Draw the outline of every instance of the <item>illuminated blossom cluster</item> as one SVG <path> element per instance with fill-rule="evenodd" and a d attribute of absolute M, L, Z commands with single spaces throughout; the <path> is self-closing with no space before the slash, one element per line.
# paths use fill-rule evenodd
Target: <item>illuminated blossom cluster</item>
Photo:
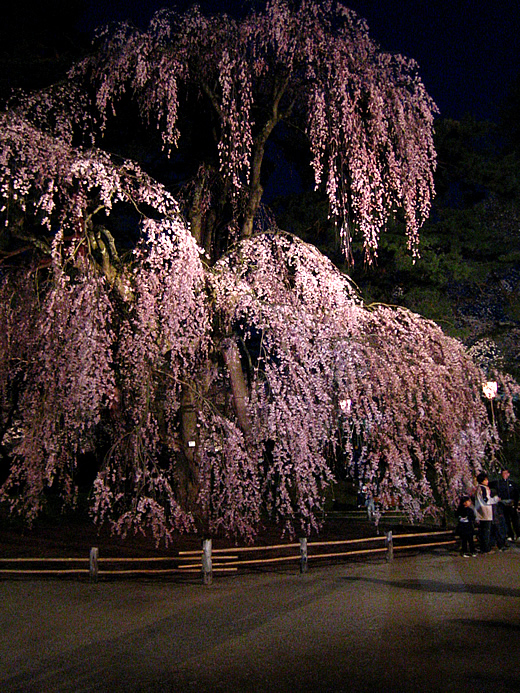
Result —
<path fill-rule="evenodd" d="M 267 507 L 290 531 L 315 529 L 322 507 L 325 487 L 332 482 L 331 455 L 341 459 L 349 474 L 368 486 L 388 507 L 396 501 L 414 518 L 437 513 L 445 503 L 453 503 L 457 494 L 470 485 L 474 472 L 496 446 L 480 392 L 481 373 L 468 358 L 461 344 L 445 336 L 436 325 L 406 311 L 379 306 L 369 310 L 360 303 L 350 282 L 313 249 L 286 235 L 268 232 L 243 245 L 216 265 L 217 309 L 226 328 L 240 339 L 249 361 L 251 438 L 254 450 L 263 447 L 262 460 L 252 458 L 251 474 L 259 476 Z"/>
<path fill-rule="evenodd" d="M 8 432 L 7 438 L 16 437 L 21 433 L 20 423 L 15 414 L 17 399 L 18 395 L 12 386 L 23 379 L 25 365 L 30 357 L 31 345 L 34 339 L 36 322 L 38 311 L 34 301 L 34 283 L 27 276 L 25 272 L 13 272 L 3 276 L 0 285 L 0 430 L 0 445 L 4 442 L 2 438 Z"/>
<path fill-rule="evenodd" d="M 26 121 L 38 130 L 54 137 L 64 144 L 72 145 L 82 138 L 92 144 L 92 136 L 95 129 L 98 125 L 95 115 L 90 106 L 90 97 L 81 86 L 73 81 L 62 81 L 39 91 L 27 93 L 18 91 L 9 101 L 9 109 L 11 113 L 23 113 Z"/>
<path fill-rule="evenodd" d="M 255 447 L 252 440 L 248 440 L 249 432 L 244 434 L 234 417 L 232 406 L 223 411 L 206 401 L 201 407 L 199 414 L 200 439 L 198 475 L 199 473 L 198 512 L 203 520 L 202 524 L 209 533 L 223 533 L 242 536 L 248 539 L 253 539 L 261 524 L 265 506 L 261 473 L 261 448 Z"/>
<path fill-rule="evenodd" d="M 0 163 L 4 220 L 8 232 L 21 242 L 34 243 L 40 252 L 35 266 L 2 275 L 2 333 L 0 363 L 2 411 L 2 439 L 19 425 L 22 437 L 12 451 L 9 475 L 1 497 L 30 520 L 38 514 L 50 489 L 60 490 L 66 503 L 74 503 L 79 459 L 88 454 L 98 455 L 100 446 L 109 447 L 94 484 L 93 509 L 99 520 L 110 520 L 122 534 L 130 527 L 150 527 L 157 538 L 168 536 L 172 529 L 192 526 L 189 516 L 178 507 L 171 462 L 157 465 L 160 445 L 178 447 L 172 423 L 178 415 L 180 378 L 189 379 L 207 347 L 208 316 L 204 296 L 205 279 L 198 246 L 180 219 L 177 203 L 164 188 L 150 179 L 132 161 L 114 163 L 105 152 L 75 148 L 34 128 L 16 111 L 5 115 L 6 128 L 2 131 Z M 142 211 L 139 222 L 142 240 L 134 252 L 132 264 L 122 264 L 109 229 L 114 209 L 124 205 Z M 159 444 L 159 415 L 166 432 Z M 30 229 L 40 226 L 39 236 L 33 237 Z"/>
<path fill-rule="evenodd" d="M 389 505 L 396 501 L 413 517 L 435 512 L 445 504 L 454 505 L 458 493 L 470 489 L 474 474 L 494 452 L 496 431 L 490 427 L 480 389 L 481 373 L 468 358 L 462 345 L 444 334 L 437 325 L 405 310 L 380 306 L 364 312 L 356 349 L 347 351 L 347 364 L 337 367 L 342 377 L 340 388 L 347 393 L 352 402 L 351 424 L 356 438 L 362 439 L 360 461 L 369 485 Z M 342 363 L 345 357 L 342 352 L 339 358 Z"/>
<path fill-rule="evenodd" d="M 134 204 L 149 205 L 164 214 L 178 214 L 178 205 L 164 189 L 153 181 L 133 162 L 116 163 L 109 155 L 98 149 L 75 148 L 63 140 L 32 125 L 23 111 L 15 111 L 0 115 L 0 213 L 5 227 L 9 225 L 12 231 L 16 228 L 17 216 L 20 212 L 35 223 L 54 232 L 58 226 L 64 235 L 71 234 L 86 241 L 87 227 L 94 211 L 102 211 L 109 215 L 115 203 L 125 201 Z"/>
<path fill-rule="evenodd" d="M 322 186 L 329 198 L 330 212 L 339 226 L 345 254 L 350 258 L 352 235 L 360 233 L 368 261 L 376 257 L 379 237 L 391 213 L 402 210 L 406 222 L 409 248 L 415 256 L 418 251 L 418 230 L 429 214 L 436 160 L 432 137 L 435 106 L 426 92 L 414 62 L 399 55 L 385 54 L 369 36 L 366 23 L 336 0 L 304 1 L 295 6 L 285 0 L 270 0 L 263 12 L 252 13 L 239 21 L 225 14 L 206 18 L 197 7 L 183 13 L 162 11 L 155 16 L 146 32 L 122 25 L 101 35 L 99 50 L 73 71 L 74 79 L 87 78 L 96 88 L 97 105 L 105 121 L 110 108 L 116 109 L 123 92 L 133 94 L 147 123 L 156 122 L 167 150 L 179 144 L 180 92 L 195 89 L 196 98 L 209 102 L 212 113 L 208 127 L 214 129 L 221 175 L 227 183 L 235 217 L 241 217 L 241 236 L 249 236 L 262 194 L 260 175 L 266 143 L 278 122 L 296 122 L 307 132 L 316 187 Z"/>
<path fill-rule="evenodd" d="M 338 466 L 378 494 L 385 508 L 396 502 L 413 518 L 435 513 L 470 484 L 473 474 L 495 449 L 496 433 L 487 416 L 480 389 L 482 376 L 459 343 L 445 336 L 437 326 L 402 309 L 363 306 L 349 280 L 313 248 L 288 235 L 273 231 L 245 241 L 208 271 L 200 262 L 198 251 L 185 227 L 173 220 L 159 224 L 148 220 L 144 225 L 145 234 L 134 255 L 130 299 L 116 311 L 120 300 L 107 291 L 107 282 L 80 257 L 72 277 L 58 263 L 41 309 L 32 308 L 38 318 L 28 346 L 29 362 L 22 368 L 25 380 L 17 410 L 22 418 L 23 436 L 13 453 L 10 475 L 1 493 L 12 505 L 31 519 L 39 510 L 47 488 L 58 489 L 73 503 L 76 458 L 107 437 L 110 445 L 93 484 L 93 512 L 99 521 L 109 521 L 116 532 L 151 529 L 157 539 L 170 539 L 174 530 L 238 533 L 252 539 L 264 517 L 275 519 L 286 532 L 311 532 L 320 526 L 326 489 L 333 483 Z M 183 485 L 182 397 L 189 389 L 196 417 L 192 477 L 195 493 L 189 498 Z M 16 311 L 4 311 L 3 319 L 16 322 Z"/>
<path fill-rule="evenodd" d="M 3 114 L 0 118 L 1 147 L 0 162 L 0 189 L 1 203 L 0 212 L 3 218 L 4 226 L 8 224 L 13 206 L 20 206 L 24 213 L 31 212 L 42 225 L 50 226 L 50 216 L 55 206 L 55 198 L 60 195 L 60 183 L 71 183 L 70 169 L 72 158 L 69 148 L 60 140 L 44 133 L 32 125 L 23 117 L 13 114 Z"/>
<path fill-rule="evenodd" d="M 180 447 L 178 423 L 182 387 L 189 384 L 208 347 L 209 331 L 208 312 L 204 294 L 205 280 L 198 250 L 192 237 L 177 218 L 157 223 L 147 219 L 143 224 L 144 237 L 134 254 L 135 267 L 131 279 L 135 297 L 121 326 L 117 352 L 120 395 L 116 413 L 116 439 L 95 482 L 95 514 L 99 522 L 109 518 L 117 532 L 125 535 L 129 529 L 151 528 L 155 537 L 169 538 L 174 529 L 188 529 L 193 527 L 192 515 L 179 505 L 178 483 L 175 477 L 175 451 Z"/>
<path fill-rule="evenodd" d="M 94 276 L 85 265 L 74 281 L 60 269 L 56 268 L 52 287 L 45 296 L 39 312 L 34 304 L 38 299 L 34 292 L 30 303 L 35 323 L 25 336 L 25 352 L 27 361 L 23 365 L 23 377 L 18 408 L 23 434 L 22 441 L 15 447 L 9 478 L 2 492 L 12 508 L 32 520 L 40 511 L 45 489 L 54 486 L 60 488 L 65 505 L 75 503 L 76 486 L 74 480 L 77 456 L 95 449 L 101 418 L 114 399 L 116 390 L 111 356 L 114 338 L 112 330 L 112 307 L 105 292 L 104 279 Z M 22 306 L 14 312 L 13 319 L 27 318 Z M 21 320 L 17 329 L 26 330 L 25 320 Z"/>

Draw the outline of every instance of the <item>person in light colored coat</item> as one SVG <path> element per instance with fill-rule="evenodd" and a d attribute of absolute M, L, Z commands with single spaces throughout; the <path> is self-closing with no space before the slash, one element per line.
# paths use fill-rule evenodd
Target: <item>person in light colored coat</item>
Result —
<path fill-rule="evenodd" d="M 489 480 L 486 472 L 480 472 L 477 476 L 477 481 L 478 485 L 475 494 L 475 510 L 477 521 L 479 524 L 479 538 L 480 552 L 483 554 L 490 552 L 490 542 L 491 530 L 493 519 L 493 505 L 499 502 L 500 498 L 493 494 L 489 486 Z"/>

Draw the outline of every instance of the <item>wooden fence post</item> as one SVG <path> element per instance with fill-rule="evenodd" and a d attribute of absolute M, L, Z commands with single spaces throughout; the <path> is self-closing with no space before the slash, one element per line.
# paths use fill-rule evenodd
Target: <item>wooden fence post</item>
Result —
<path fill-rule="evenodd" d="M 392 532 L 391 530 L 387 532 L 386 537 L 385 543 L 387 551 L 386 557 L 387 561 L 391 562 L 393 559 L 393 539 Z"/>
<path fill-rule="evenodd" d="M 90 551 L 89 569 L 90 581 L 93 582 L 97 582 L 98 578 L 98 567 L 99 549 L 96 547 L 92 547 Z"/>
<path fill-rule="evenodd" d="M 203 581 L 204 585 L 212 585 L 212 539 L 204 539 L 203 542 L 202 565 Z"/>
<path fill-rule="evenodd" d="M 301 537 L 299 541 L 300 543 L 300 573 L 306 573 L 308 570 L 308 552 L 307 537 Z"/>

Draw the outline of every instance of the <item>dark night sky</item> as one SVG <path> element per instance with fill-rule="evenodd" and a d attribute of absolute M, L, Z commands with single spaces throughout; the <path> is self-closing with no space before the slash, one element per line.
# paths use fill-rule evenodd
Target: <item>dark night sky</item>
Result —
<path fill-rule="evenodd" d="M 520 3 L 516 0 L 485 0 L 478 3 L 472 0 L 345 0 L 345 4 L 367 19 L 371 34 L 385 50 L 403 53 L 419 62 L 421 76 L 429 92 L 441 110 L 441 115 L 458 118 L 469 112 L 477 118 L 496 119 L 502 102 L 510 85 L 520 72 Z M 138 21 L 169 2 L 157 0 L 87 0 L 88 9 L 84 22 L 89 28 L 109 20 L 129 17 Z M 230 12 L 244 5 L 240 0 L 199 0 L 199 5 L 206 9 L 216 10 L 220 8 Z M 180 1 L 178 5 L 187 5 L 192 3 Z"/>
<path fill-rule="evenodd" d="M 372 34 L 386 50 L 400 52 L 417 60 L 425 85 L 444 115 L 458 118 L 468 112 L 479 118 L 496 118 L 501 103 L 511 83 L 520 74 L 520 3 L 516 0 L 501 0 L 478 2 L 471 0 L 436 0 L 432 2 L 417 0 L 355 0 L 349 5 L 367 19 Z"/>

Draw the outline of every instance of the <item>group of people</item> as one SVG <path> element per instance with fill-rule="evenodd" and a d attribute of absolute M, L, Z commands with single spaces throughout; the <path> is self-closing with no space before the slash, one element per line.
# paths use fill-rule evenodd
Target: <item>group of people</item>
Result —
<path fill-rule="evenodd" d="M 510 478 L 510 473 L 508 469 L 503 469 L 498 480 L 490 482 L 487 474 L 482 471 L 476 477 L 477 485 L 472 496 L 466 495 L 461 497 L 456 513 L 457 519 L 457 533 L 461 540 L 461 555 L 465 557 L 477 556 L 474 539 L 476 526 L 478 526 L 479 549 L 481 554 L 489 553 L 493 548 L 503 551 L 508 548 L 508 542 L 514 542 L 520 540 L 520 530 L 518 513 L 519 493 L 519 488 Z"/>

